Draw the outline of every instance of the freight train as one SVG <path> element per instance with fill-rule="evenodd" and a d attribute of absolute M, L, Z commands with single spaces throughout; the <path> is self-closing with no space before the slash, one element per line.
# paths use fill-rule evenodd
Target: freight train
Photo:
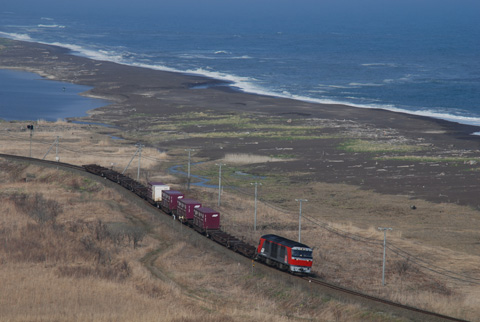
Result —
<path fill-rule="evenodd" d="M 312 249 L 306 245 L 272 234 L 261 236 L 258 247 L 247 244 L 240 239 L 221 230 L 219 212 L 204 206 L 201 202 L 187 198 L 181 191 L 170 190 L 169 186 L 159 182 L 150 182 L 148 187 L 129 177 L 110 169 L 94 164 L 82 166 L 86 171 L 112 181 L 131 191 L 165 213 L 172 216 L 202 234 L 222 245 L 246 257 L 294 274 L 305 275 L 310 275 L 313 262 Z"/>

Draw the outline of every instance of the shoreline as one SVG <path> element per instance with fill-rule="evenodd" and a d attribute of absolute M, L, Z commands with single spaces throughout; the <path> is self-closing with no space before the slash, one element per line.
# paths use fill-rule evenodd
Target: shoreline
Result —
<path fill-rule="evenodd" d="M 281 99 L 290 99 L 308 103 L 324 105 L 341 105 L 363 109 L 384 110 L 396 113 L 402 113 L 415 116 L 426 117 L 466 125 L 476 126 L 480 127 L 480 117 L 450 114 L 437 111 L 425 110 L 420 107 L 416 110 L 411 110 L 386 103 L 377 105 L 373 104 L 363 105 L 340 101 L 331 101 L 327 99 L 316 98 L 291 94 L 288 95 L 271 91 L 250 83 L 247 78 L 228 74 L 224 74 L 220 72 L 210 72 L 206 70 L 194 71 L 184 71 L 160 65 L 151 65 L 140 63 L 129 63 L 118 61 L 102 54 L 95 55 L 89 50 L 70 44 L 58 43 L 36 42 L 29 40 L 23 40 L 15 37 L 15 35 L 5 34 L 9 39 L 57 47 L 63 49 L 68 54 L 98 61 L 105 61 L 125 66 L 143 68 L 161 72 L 176 73 L 181 75 L 205 78 L 210 80 L 210 82 L 206 82 L 204 86 L 199 86 L 195 89 L 202 89 L 219 86 L 243 93 L 248 94 L 264 96 Z"/>
<path fill-rule="evenodd" d="M 57 54 L 65 55 L 93 61 L 114 64 L 128 68 L 138 68 L 160 73 L 174 74 L 187 79 L 193 78 L 197 79 L 194 84 L 189 84 L 188 88 L 194 90 L 216 89 L 222 91 L 269 98 L 281 100 L 289 100 L 319 106 L 330 106 L 359 109 L 375 112 L 376 111 L 383 111 L 415 117 L 431 119 L 433 121 L 447 122 L 457 124 L 456 128 L 464 126 L 473 128 L 471 135 L 480 135 L 480 125 L 467 123 L 470 117 L 458 117 L 465 120 L 464 124 L 458 120 L 453 120 L 454 116 L 446 115 L 436 117 L 435 114 L 410 111 L 395 107 L 373 106 L 364 106 L 339 102 L 321 102 L 313 98 L 303 97 L 289 97 L 278 94 L 265 92 L 266 93 L 245 90 L 240 86 L 236 86 L 235 80 L 217 78 L 199 73 L 185 72 L 173 70 L 169 70 L 169 68 L 162 69 L 161 67 L 147 66 L 121 63 L 107 60 L 99 60 L 80 54 L 75 54 L 73 49 L 64 46 L 46 43 L 0 37 L 2 39 L 18 42 L 28 46 L 27 44 L 54 48 Z M 18 69 L 23 70 L 37 74 L 48 79 L 59 80 L 58 77 L 44 71 L 38 69 L 13 66 L 8 69 Z M 93 94 L 89 91 L 78 94 L 97 99 L 102 99 L 112 101 L 112 97 L 99 94 Z M 66 82 L 74 83 L 74 81 L 66 79 Z M 0 68 L 6 68 L 1 65 Z M 94 86 L 93 84 L 88 86 Z"/>
<path fill-rule="evenodd" d="M 90 86 L 92 89 L 80 95 L 108 100 L 110 104 L 87 112 L 88 116 L 68 120 L 112 125 L 127 138 L 145 143 L 164 150 L 198 146 L 199 156 L 211 159 L 221 159 L 228 153 L 275 154 L 282 150 L 294 151 L 295 161 L 278 163 L 273 167 L 260 170 L 290 173 L 308 182 L 343 183 L 388 194 L 401 194 L 437 202 L 455 202 L 477 207 L 477 197 L 480 192 L 477 182 L 475 165 L 480 157 L 480 136 L 471 134 L 480 131 L 480 127 L 456 123 L 427 117 L 376 109 L 366 109 L 337 104 L 319 104 L 236 91 L 224 86 L 204 86 L 220 81 L 204 77 L 155 70 L 90 59 L 73 55 L 65 48 L 6 39 L 0 42 L 0 68 L 17 68 L 39 73 L 61 81 Z M 228 123 L 218 128 L 214 126 L 193 126 L 186 128 L 181 126 L 181 118 L 196 115 L 199 121 L 232 115 L 242 119 L 268 123 L 272 121 L 307 126 L 310 131 L 297 139 L 286 131 L 282 132 L 284 137 L 255 136 L 255 125 L 249 130 L 235 129 L 235 124 Z M 416 149 L 402 161 L 396 159 L 399 153 L 394 150 L 373 154 L 369 152 L 347 153 L 340 146 L 350 140 L 393 145 L 408 144 Z M 454 167 L 441 160 L 463 160 L 464 156 L 474 161 Z M 433 158 L 439 164 L 434 171 L 421 158 Z M 222 131 L 233 130 L 237 132 L 222 136 Z M 414 169 L 409 168 L 412 162 L 416 164 Z M 174 128 L 164 128 L 164 123 Z"/>

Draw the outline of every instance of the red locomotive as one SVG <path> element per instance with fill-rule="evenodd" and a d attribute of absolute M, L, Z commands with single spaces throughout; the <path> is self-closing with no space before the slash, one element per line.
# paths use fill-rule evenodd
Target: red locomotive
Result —
<path fill-rule="evenodd" d="M 268 265 L 276 267 L 282 270 L 287 270 L 293 273 L 307 274 L 311 274 L 311 268 L 313 263 L 312 250 L 309 246 L 272 234 L 261 236 L 257 251 L 256 259 L 261 262 L 264 262 Z"/>

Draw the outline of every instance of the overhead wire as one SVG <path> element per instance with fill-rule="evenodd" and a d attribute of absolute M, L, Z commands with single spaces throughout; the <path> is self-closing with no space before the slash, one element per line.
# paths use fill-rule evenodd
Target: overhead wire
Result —
<path fill-rule="evenodd" d="M 391 242 L 385 247 L 397 255 L 424 269 L 449 278 L 464 282 L 476 284 L 480 284 L 480 278 L 475 278 L 436 266 L 419 257 L 405 251 L 395 245 Z M 303 214 L 302 217 L 310 223 L 341 237 L 357 241 L 381 246 L 383 244 L 378 239 L 365 237 L 337 228 L 333 227 L 327 223 L 318 220 L 310 216 Z M 222 180 L 226 183 L 226 187 L 239 193 L 246 196 L 252 196 L 254 193 L 236 186 L 224 176 Z M 291 215 L 293 214 L 290 210 L 284 209 L 258 197 L 257 201 L 265 206 L 284 214 Z M 62 144 L 58 144 L 61 149 L 74 153 L 93 156 L 106 156 L 103 154 L 80 151 L 67 147 Z M 191 169 L 195 168 L 202 170 L 210 168 L 212 166 L 204 162 L 191 163 Z M 172 161 L 160 159 L 146 155 L 142 155 L 142 158 L 151 161 L 166 163 L 178 163 L 178 161 Z M 30 138 L 26 138 L 14 135 L 4 130 L 3 135 L 20 140 L 30 141 Z M 52 142 L 44 140 L 32 139 L 33 143 L 47 145 L 51 145 Z M 119 154 L 118 157 L 130 157 L 132 154 Z M 188 175 L 182 171 L 181 175 Z"/>
<path fill-rule="evenodd" d="M 480 284 L 480 279 L 469 276 L 448 270 L 428 262 L 421 258 L 405 251 L 396 246 L 391 241 L 386 247 L 394 253 L 399 256 L 410 261 L 412 264 L 440 275 L 460 281 L 475 284 Z M 348 238 L 353 240 L 378 246 L 384 245 L 381 241 L 375 238 L 370 238 L 362 236 L 337 228 L 333 227 L 327 223 L 318 220 L 308 215 L 302 214 L 302 218 L 308 221 L 312 224 L 337 235 L 344 238 Z M 257 200 L 264 205 L 282 213 L 291 215 L 292 212 L 274 205 L 273 205 L 266 201 L 259 198 Z M 250 193 L 238 187 L 233 186 L 230 181 L 229 188 L 244 195 L 250 196 L 254 193 Z M 226 178 L 221 180 L 229 182 Z"/>

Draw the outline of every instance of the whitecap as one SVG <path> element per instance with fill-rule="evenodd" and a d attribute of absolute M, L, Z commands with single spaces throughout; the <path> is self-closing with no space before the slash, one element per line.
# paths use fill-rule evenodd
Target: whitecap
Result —
<path fill-rule="evenodd" d="M 398 67 L 398 65 L 394 63 L 363 63 L 365 64 L 361 64 L 361 66 L 368 67 Z"/>
<path fill-rule="evenodd" d="M 38 24 L 37 26 L 41 28 L 58 28 L 62 29 L 66 27 L 62 25 L 53 24 L 53 25 Z"/>
<path fill-rule="evenodd" d="M 184 71 L 184 73 L 198 75 L 206 76 L 212 78 L 228 81 L 235 83 L 247 82 L 256 80 L 254 78 L 237 76 L 235 75 L 219 72 L 203 69 L 205 68 L 198 68 L 196 69 L 192 69 Z"/>
<path fill-rule="evenodd" d="M 253 58 L 247 55 L 242 55 L 244 56 L 239 56 L 233 57 L 230 59 L 251 59 Z"/>
<path fill-rule="evenodd" d="M 348 84 L 351 86 L 360 87 L 371 87 L 384 86 L 384 84 L 368 83 L 359 83 L 353 82 Z"/>
<path fill-rule="evenodd" d="M 421 116 L 445 120 L 462 124 L 472 125 L 476 126 L 480 126 L 480 117 L 463 116 L 459 115 L 454 115 L 447 113 L 441 113 L 435 110 L 413 111 L 406 110 L 394 108 L 395 109 L 389 109 L 396 112 L 401 112 Z"/>
<path fill-rule="evenodd" d="M 100 50 L 89 49 L 78 45 L 55 42 L 51 43 L 46 43 L 53 45 L 66 48 L 71 50 L 75 54 L 90 58 L 97 60 L 106 61 L 110 61 L 118 63 L 124 63 L 123 59 L 123 55 L 118 53 L 114 51 Z"/>
<path fill-rule="evenodd" d="M 12 33 L 0 32 L 0 35 L 11 39 L 23 41 L 32 41 L 31 37 L 30 36 L 26 34 Z"/>
<path fill-rule="evenodd" d="M 387 84 L 400 83 L 406 83 L 410 82 L 414 79 L 415 75 L 411 74 L 407 74 L 402 77 L 395 79 L 385 79 L 384 78 L 383 83 Z"/>
<path fill-rule="evenodd" d="M 351 86 L 337 85 L 326 85 L 327 87 L 341 89 L 347 89 L 351 88 Z"/>
<path fill-rule="evenodd" d="M 181 54 L 178 56 L 184 59 L 216 59 L 212 57 L 211 57 L 201 54 L 193 54 L 190 53 L 186 54 Z"/>
<path fill-rule="evenodd" d="M 174 68 L 169 67 L 164 65 L 155 64 L 151 64 L 132 62 L 134 63 L 128 64 L 130 65 L 138 67 L 151 69 L 156 70 L 171 72 L 180 73 L 184 73 L 184 71 Z"/>

